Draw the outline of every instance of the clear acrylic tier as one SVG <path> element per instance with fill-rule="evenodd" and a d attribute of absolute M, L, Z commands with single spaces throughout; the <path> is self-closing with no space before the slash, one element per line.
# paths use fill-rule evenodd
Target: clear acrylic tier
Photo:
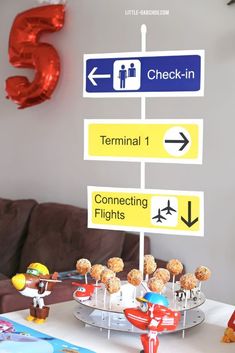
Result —
<path fill-rule="evenodd" d="M 121 291 L 111 295 L 107 292 L 104 285 L 100 284 L 90 299 L 85 301 L 80 301 L 76 295 L 76 290 L 74 293 L 74 299 L 78 302 L 78 306 L 75 311 L 74 314 L 76 318 L 85 324 L 98 327 L 103 329 L 112 330 L 134 333 L 142 333 L 145 331 L 138 329 L 129 323 L 125 317 L 123 310 L 126 308 L 136 307 L 140 304 L 134 299 L 137 297 L 141 297 L 146 293 L 147 288 L 145 283 L 136 288 L 127 282 L 126 281 L 122 281 Z M 205 320 L 205 315 L 198 307 L 205 302 L 205 296 L 201 291 L 197 290 L 193 291 L 187 300 L 176 298 L 175 291 L 179 289 L 178 283 L 174 285 L 174 292 L 172 283 L 168 283 L 165 290 L 162 294 L 167 297 L 169 304 L 169 308 L 181 312 L 181 320 L 176 330 L 171 332 L 175 332 L 191 328 L 200 324 Z"/>

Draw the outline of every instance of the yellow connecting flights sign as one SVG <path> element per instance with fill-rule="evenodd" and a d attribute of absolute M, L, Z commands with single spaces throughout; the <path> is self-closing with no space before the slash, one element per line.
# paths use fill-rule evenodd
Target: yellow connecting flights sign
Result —
<path fill-rule="evenodd" d="M 203 136 L 203 119 L 151 119 L 145 120 L 129 119 L 125 120 L 119 119 L 106 120 L 102 119 L 87 119 L 84 123 L 84 158 L 92 160 L 140 161 L 153 162 L 169 163 L 202 164 Z"/>
<path fill-rule="evenodd" d="M 88 186 L 88 228 L 112 229 L 130 231 L 142 231 L 151 233 L 204 236 L 204 196 L 203 192 L 182 191 L 160 190 L 111 188 Z"/>

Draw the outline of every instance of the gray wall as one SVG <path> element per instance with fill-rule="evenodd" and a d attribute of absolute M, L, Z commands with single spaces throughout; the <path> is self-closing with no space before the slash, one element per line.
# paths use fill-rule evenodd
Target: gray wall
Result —
<path fill-rule="evenodd" d="M 36 0 L 1 0 L 0 43 L 1 63 L 0 72 L 0 102 L 1 106 L 0 123 L 0 196 L 10 198 L 35 198 L 39 201 L 54 201 L 86 206 L 86 185 L 124 187 L 140 187 L 140 168 L 139 163 L 83 161 L 83 118 L 140 118 L 140 99 L 82 99 L 82 61 L 84 53 L 93 53 L 135 51 L 140 50 L 140 25 L 145 22 L 148 28 L 147 46 L 149 50 L 206 49 L 206 72 L 205 97 L 197 98 L 147 98 L 147 118 L 203 118 L 205 131 L 204 144 L 204 162 L 202 166 L 155 164 L 147 164 L 146 169 L 146 187 L 182 190 L 197 190 L 205 192 L 205 238 L 197 238 L 174 236 L 152 235 L 152 252 L 155 256 L 167 259 L 178 256 L 186 265 L 188 271 L 192 271 L 198 265 L 203 264 L 209 266 L 213 273 L 211 280 L 204 287 L 206 295 L 210 298 L 234 304 L 235 292 L 234 270 L 235 264 L 235 206 L 234 157 L 235 146 L 234 129 L 235 107 L 234 103 L 235 89 L 235 5 L 228 7 L 225 0 L 141 0 L 68 0 L 68 9 L 65 27 L 62 31 L 52 35 L 44 35 L 44 39 L 54 44 L 60 53 L 63 68 L 59 85 L 51 101 L 32 108 L 17 110 L 15 104 L 4 97 L 4 82 L 8 76 L 25 72 L 11 67 L 7 59 L 8 35 L 13 20 L 16 14 L 37 5 Z M 125 9 L 169 9 L 169 16 L 125 16 Z"/>

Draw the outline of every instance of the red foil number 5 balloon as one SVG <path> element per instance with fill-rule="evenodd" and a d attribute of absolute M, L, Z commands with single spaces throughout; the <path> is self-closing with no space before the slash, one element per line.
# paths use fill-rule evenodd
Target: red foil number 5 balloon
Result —
<path fill-rule="evenodd" d="M 31 83 L 26 76 L 17 76 L 9 77 L 6 81 L 6 86 L 7 98 L 12 99 L 15 103 L 19 105 L 19 109 L 21 109 L 41 103 L 50 98 L 57 84 L 60 74 L 60 59 L 58 53 L 52 45 L 39 42 L 40 36 L 43 32 L 55 32 L 60 30 L 64 25 L 65 9 L 64 5 L 50 5 L 30 9 L 17 15 L 12 26 L 9 41 L 9 61 L 14 67 L 21 68 L 28 68 L 35 69 L 35 77 Z"/>

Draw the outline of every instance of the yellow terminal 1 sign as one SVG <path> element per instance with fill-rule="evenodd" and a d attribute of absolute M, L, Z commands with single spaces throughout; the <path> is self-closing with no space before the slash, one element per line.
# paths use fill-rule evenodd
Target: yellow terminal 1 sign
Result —
<path fill-rule="evenodd" d="M 203 192 L 182 191 L 160 190 L 136 189 L 129 189 L 88 186 L 88 228 L 112 229 L 130 231 L 141 231 L 153 233 L 168 234 L 199 236 L 204 236 L 204 196 Z"/>
<path fill-rule="evenodd" d="M 203 119 L 149 119 L 145 120 L 129 119 L 110 119 L 106 120 L 102 119 L 86 119 L 84 122 L 84 158 L 89 160 L 128 161 L 139 161 L 169 163 L 202 164 L 203 136 Z"/>

